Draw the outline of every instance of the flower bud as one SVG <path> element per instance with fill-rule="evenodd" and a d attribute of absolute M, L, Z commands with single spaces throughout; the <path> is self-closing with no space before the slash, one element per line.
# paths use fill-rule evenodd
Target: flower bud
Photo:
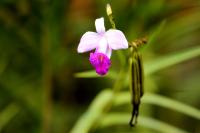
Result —
<path fill-rule="evenodd" d="M 108 16 L 112 14 L 112 10 L 110 4 L 107 4 L 106 9 L 106 11 Z"/>

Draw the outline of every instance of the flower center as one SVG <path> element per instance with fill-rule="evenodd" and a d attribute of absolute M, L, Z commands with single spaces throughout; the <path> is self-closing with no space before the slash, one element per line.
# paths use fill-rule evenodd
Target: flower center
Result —
<path fill-rule="evenodd" d="M 105 75 L 108 71 L 110 67 L 111 63 L 110 59 L 104 54 L 102 53 L 90 53 L 90 57 L 89 60 L 93 67 L 95 68 L 97 74 L 98 73 L 100 75 Z"/>

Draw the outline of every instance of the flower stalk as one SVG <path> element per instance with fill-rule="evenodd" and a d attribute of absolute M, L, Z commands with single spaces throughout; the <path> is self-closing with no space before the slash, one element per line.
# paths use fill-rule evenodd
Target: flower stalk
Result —
<path fill-rule="evenodd" d="M 139 112 L 140 100 L 143 95 L 144 91 L 144 75 L 143 68 L 142 57 L 140 53 L 138 51 L 138 47 L 142 46 L 142 45 L 147 43 L 147 37 L 143 37 L 143 38 L 138 39 L 130 43 L 129 42 L 130 53 L 129 62 L 129 66 L 130 72 L 129 70 L 130 76 L 130 89 L 131 93 L 132 113 L 131 119 L 129 123 L 129 124 L 132 128 L 137 122 L 137 118 L 139 114 Z M 112 10 L 110 4 L 107 4 L 106 9 L 109 20 L 111 24 L 112 28 L 116 29 L 115 23 L 113 19 Z"/>
<path fill-rule="evenodd" d="M 113 29 L 116 29 L 116 27 L 112 13 L 112 9 L 109 3 L 106 5 L 106 9 L 107 15 L 108 17 L 110 22 Z"/>

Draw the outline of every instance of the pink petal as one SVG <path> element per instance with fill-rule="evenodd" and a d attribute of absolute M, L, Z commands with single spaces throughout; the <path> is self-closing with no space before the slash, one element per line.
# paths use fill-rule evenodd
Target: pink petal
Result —
<path fill-rule="evenodd" d="M 78 53 L 81 53 L 89 51 L 96 48 L 100 39 L 99 35 L 97 33 L 93 32 L 86 32 L 81 38 L 80 42 L 78 46 L 78 50 L 77 48 Z"/>
<path fill-rule="evenodd" d="M 128 42 L 123 33 L 119 30 L 109 29 L 111 30 L 108 30 L 105 34 L 109 47 L 115 50 L 120 49 L 124 49 L 128 48 Z"/>
<path fill-rule="evenodd" d="M 101 38 L 98 43 L 98 45 L 96 49 L 97 54 L 98 53 L 101 53 L 106 54 L 107 48 L 108 48 L 108 44 L 106 38 L 105 37 L 101 37 Z"/>
<path fill-rule="evenodd" d="M 106 52 L 106 56 L 110 59 L 112 53 L 112 49 L 108 47 Z"/>
<path fill-rule="evenodd" d="M 103 17 L 95 20 L 95 25 L 97 33 L 102 34 L 100 33 L 105 33 L 104 19 Z"/>
<path fill-rule="evenodd" d="M 112 49 L 108 46 L 108 43 L 105 37 L 104 36 L 100 39 L 99 44 L 97 47 L 95 52 L 98 53 L 103 53 L 104 54 L 110 59 L 112 53 Z"/>

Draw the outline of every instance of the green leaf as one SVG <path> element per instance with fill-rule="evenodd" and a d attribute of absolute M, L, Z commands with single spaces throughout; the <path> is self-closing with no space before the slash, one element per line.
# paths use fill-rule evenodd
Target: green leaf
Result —
<path fill-rule="evenodd" d="M 148 42 L 147 47 L 150 46 L 152 45 L 150 44 L 152 44 L 156 41 L 157 35 L 158 37 L 160 33 L 164 27 L 166 23 L 166 20 L 163 20 L 161 23 L 156 29 L 153 33 L 149 38 Z"/>
<path fill-rule="evenodd" d="M 104 90 L 98 94 L 91 104 L 88 109 L 79 119 L 76 123 L 74 127 L 72 129 L 70 133 L 88 133 L 91 128 L 100 117 L 103 112 L 110 106 L 113 96 L 113 94 L 111 90 L 106 89 Z"/>
<path fill-rule="evenodd" d="M 145 53 L 147 49 L 148 52 L 148 50 L 154 48 L 150 46 L 155 46 L 151 44 L 153 44 L 157 41 L 156 40 L 159 36 L 161 32 L 166 24 L 166 20 L 163 20 L 159 25 L 155 27 L 155 30 L 151 33 L 149 33 L 147 44 L 143 47 L 143 45 L 140 49 L 139 47 L 139 50 Z"/>
<path fill-rule="evenodd" d="M 96 74 L 97 73 L 93 70 L 87 70 L 89 71 L 79 72 L 74 74 L 75 77 L 78 78 L 99 78 L 100 76 Z"/>
<path fill-rule="evenodd" d="M 166 97 L 155 94 L 147 93 L 146 92 L 142 99 L 142 102 L 140 103 L 145 103 L 152 104 L 167 108 L 172 109 L 176 111 L 192 117 L 200 120 L 200 110 L 197 109 L 188 105 L 184 104 L 180 102 Z M 130 103 L 130 97 L 131 97 L 129 92 L 123 92 L 125 93 L 118 94 L 114 100 L 114 104 L 117 105 L 125 104 Z"/>
<path fill-rule="evenodd" d="M 147 117 L 139 116 L 138 119 L 138 126 L 140 126 L 156 130 L 157 131 L 161 132 L 178 133 L 186 133 L 186 131 L 183 131 L 183 130 L 168 124 L 158 120 Z M 116 113 L 111 113 L 106 115 L 101 119 L 100 126 L 102 128 L 107 126 L 120 125 L 127 125 L 128 127 L 128 123 L 130 119 L 130 114 Z"/>
<path fill-rule="evenodd" d="M 87 70 L 89 71 L 79 72 L 74 74 L 75 77 L 78 78 L 100 78 L 103 76 L 99 76 L 94 70 Z M 105 77 L 113 79 L 115 79 L 117 74 L 116 73 L 116 72 L 110 70 L 106 76 Z"/>
<path fill-rule="evenodd" d="M 3 127 L 7 125 L 12 118 L 16 115 L 17 115 L 17 114 L 20 110 L 20 109 L 16 104 L 12 103 L 13 104 L 8 105 L 4 110 L 0 112 L 0 128 L 1 126 L 0 131 L 4 128 Z"/>
<path fill-rule="evenodd" d="M 145 75 L 148 75 L 156 72 L 160 70 L 171 66 L 187 60 L 191 59 L 195 57 L 200 56 L 200 46 L 196 46 L 198 47 L 194 47 L 180 52 L 175 52 L 177 53 L 172 54 L 157 58 L 157 59 L 151 61 L 144 64 L 145 70 Z"/>

